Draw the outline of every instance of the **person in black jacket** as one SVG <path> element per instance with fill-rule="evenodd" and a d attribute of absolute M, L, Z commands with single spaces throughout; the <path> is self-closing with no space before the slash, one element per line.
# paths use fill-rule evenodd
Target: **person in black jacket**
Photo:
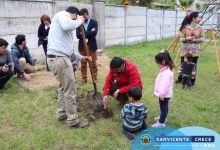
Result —
<path fill-rule="evenodd" d="M 98 31 L 98 24 L 96 20 L 90 17 L 89 18 L 89 13 L 87 9 L 85 8 L 84 8 L 80 10 L 80 14 L 84 17 L 85 21 L 84 21 L 83 25 L 86 37 L 86 39 L 89 51 L 89 54 L 92 58 L 92 66 L 94 74 L 94 77 L 96 81 L 97 79 L 97 74 L 98 72 L 96 64 L 97 56 L 96 52 L 97 48 L 96 36 Z M 77 28 L 76 33 L 78 40 L 79 38 L 78 48 L 80 53 L 85 56 L 86 54 L 84 49 L 82 37 L 82 32 L 81 34 L 80 28 Z M 81 69 L 82 81 L 82 85 L 86 83 L 87 81 L 87 62 L 81 61 Z"/>
<path fill-rule="evenodd" d="M 40 21 L 41 19 L 41 24 L 39 25 L 38 32 L 38 46 L 42 45 L 44 50 L 45 56 L 47 57 L 47 52 L 48 36 L 50 28 L 51 20 L 49 16 L 44 14 L 44 15 L 41 16 Z M 47 64 L 47 58 L 46 60 L 46 65 L 48 72 L 49 70 L 49 68 Z"/>
<path fill-rule="evenodd" d="M 13 75 L 14 74 L 14 70 L 13 63 L 11 58 L 10 53 L 7 49 L 8 43 L 7 41 L 1 38 L 0 39 L 0 90 L 4 88 L 6 83 L 8 82 Z"/>

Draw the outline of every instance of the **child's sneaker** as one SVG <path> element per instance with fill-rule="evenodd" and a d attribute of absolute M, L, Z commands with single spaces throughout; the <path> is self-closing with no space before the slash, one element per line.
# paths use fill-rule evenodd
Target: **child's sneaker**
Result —
<path fill-rule="evenodd" d="M 128 131 L 124 129 L 123 128 L 123 133 L 129 140 L 133 141 L 135 139 L 135 135 Z"/>
<path fill-rule="evenodd" d="M 156 122 L 156 123 L 151 126 L 153 127 L 165 127 L 166 126 L 165 123 Z"/>

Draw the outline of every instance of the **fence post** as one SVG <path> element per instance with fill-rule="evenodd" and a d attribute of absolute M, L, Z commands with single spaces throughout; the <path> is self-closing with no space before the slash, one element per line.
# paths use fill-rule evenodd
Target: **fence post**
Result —
<path fill-rule="evenodd" d="M 54 0 L 52 0 L 52 16 L 54 16 L 56 12 L 55 7 L 56 9 L 56 1 Z"/>
<path fill-rule="evenodd" d="M 177 26 L 177 22 L 178 12 L 179 11 L 175 10 L 176 11 L 175 24 L 175 35 L 176 37 Z"/>
<path fill-rule="evenodd" d="M 105 0 L 98 0 L 98 1 L 93 3 L 93 14 L 95 19 L 97 20 L 98 24 L 98 28 L 97 41 L 98 47 L 102 49 L 105 48 L 106 44 L 105 37 Z"/>
<path fill-rule="evenodd" d="M 148 26 L 147 27 L 148 23 L 147 25 L 148 21 L 147 22 L 148 18 L 148 8 L 146 6 L 146 41 L 148 41 L 148 30 L 147 28 Z"/>
<path fill-rule="evenodd" d="M 124 44 L 126 47 L 127 43 L 127 10 L 128 6 L 124 6 L 125 16 L 125 24 L 124 37 Z"/>
<path fill-rule="evenodd" d="M 165 39 L 164 38 L 164 29 L 165 23 L 164 25 L 165 14 L 165 10 L 163 8 L 162 13 L 163 11 L 162 21 L 162 25 L 161 32 L 162 30 L 161 35 L 161 40 Z"/>
<path fill-rule="evenodd" d="M 217 13 L 216 17 L 217 15 L 217 30 L 220 30 L 220 13 Z"/>

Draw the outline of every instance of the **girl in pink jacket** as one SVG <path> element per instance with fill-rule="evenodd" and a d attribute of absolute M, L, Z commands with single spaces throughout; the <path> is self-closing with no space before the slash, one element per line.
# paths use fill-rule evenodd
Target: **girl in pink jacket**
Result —
<path fill-rule="evenodd" d="M 168 112 L 168 103 L 173 94 L 173 90 L 174 74 L 172 71 L 174 64 L 168 52 L 169 51 L 163 50 L 155 56 L 155 60 L 158 65 L 160 69 L 160 71 L 158 75 L 157 76 L 155 83 L 154 94 L 159 98 L 160 110 L 161 112 L 159 117 L 155 117 L 154 120 L 157 122 L 151 126 L 154 127 L 165 127 L 165 122 Z"/>

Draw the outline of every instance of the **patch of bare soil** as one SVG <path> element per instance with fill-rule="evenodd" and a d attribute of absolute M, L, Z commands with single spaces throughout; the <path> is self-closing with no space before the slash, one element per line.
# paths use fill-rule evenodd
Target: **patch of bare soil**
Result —
<path fill-rule="evenodd" d="M 109 109 L 103 110 L 105 109 L 97 109 L 95 105 L 94 106 L 92 99 L 91 101 L 92 92 L 94 91 L 86 91 L 85 95 L 84 93 L 78 96 L 77 99 L 77 104 L 78 112 L 82 113 L 84 117 L 85 117 L 90 121 L 94 121 L 98 119 L 103 119 L 112 118 L 114 115 L 113 110 Z"/>
<path fill-rule="evenodd" d="M 31 80 L 29 81 L 19 81 L 19 85 L 20 83 L 25 89 L 32 90 L 36 90 L 38 91 L 43 89 L 49 86 L 58 86 L 59 84 L 52 72 L 48 72 L 44 70 L 43 71 L 39 71 L 35 73 L 30 74 L 31 76 Z M 102 53 L 98 54 L 97 59 L 98 77 L 99 79 L 97 80 L 104 79 L 105 79 L 109 69 L 109 62 L 110 62 L 109 58 L 105 52 L 103 51 Z M 80 83 L 81 77 L 81 73 L 79 69 L 76 73 L 77 83 Z M 87 72 L 89 80 L 91 80 L 89 69 L 88 70 Z"/>
<path fill-rule="evenodd" d="M 84 88 L 82 94 L 78 95 L 77 99 L 78 111 L 84 113 L 83 115 L 90 121 L 94 121 L 98 119 L 103 119 L 112 118 L 114 115 L 113 110 L 109 109 L 105 110 L 104 109 L 100 110 L 95 107 L 94 103 L 91 99 L 91 97 L 93 93 L 93 91 L 86 91 Z M 105 79 L 107 74 L 109 70 L 109 66 L 110 60 L 106 53 L 103 51 L 100 55 L 100 52 L 97 57 L 98 78 L 98 80 Z M 80 70 L 77 74 L 77 76 L 78 82 L 81 78 Z M 88 69 L 87 76 L 88 74 L 88 80 L 91 80 L 90 74 Z M 101 83 L 97 85 L 100 86 L 104 84 L 105 83 Z M 79 90 L 81 90 L 80 87 Z"/>
<path fill-rule="evenodd" d="M 31 80 L 29 81 L 22 81 L 24 80 L 19 81 L 19 84 L 25 88 L 31 90 L 38 90 L 36 91 L 44 89 L 45 87 L 52 86 L 58 86 L 58 82 L 55 77 L 52 73 L 53 72 L 42 71 L 41 71 L 34 73 L 30 74 L 31 76 Z"/>

